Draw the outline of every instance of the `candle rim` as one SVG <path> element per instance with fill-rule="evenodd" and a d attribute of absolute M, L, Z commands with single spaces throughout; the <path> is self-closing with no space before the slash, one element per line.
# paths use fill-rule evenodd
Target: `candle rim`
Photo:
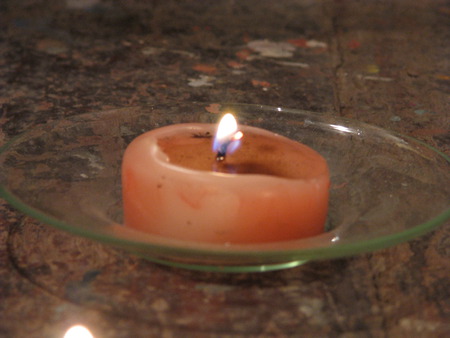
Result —
<path fill-rule="evenodd" d="M 164 137 L 168 137 L 180 133 L 180 129 L 185 129 L 193 134 L 200 131 L 204 131 L 205 127 L 214 129 L 215 124 L 207 123 L 181 123 L 175 125 L 173 124 L 151 130 L 139 136 L 140 137 L 157 129 L 160 134 L 158 138 L 151 138 L 149 146 L 153 152 L 152 154 L 158 164 L 169 167 L 171 169 L 186 174 L 199 176 L 200 175 L 205 175 L 219 177 L 223 179 L 235 178 L 241 178 L 257 180 L 272 178 L 271 179 L 294 181 L 301 181 L 310 182 L 316 180 L 321 180 L 324 176 L 328 177 L 330 171 L 327 162 L 320 153 L 304 144 L 274 132 L 260 128 L 246 125 L 241 125 L 240 130 L 264 135 L 278 138 L 286 142 L 292 143 L 296 146 L 303 146 L 323 160 L 322 171 L 312 177 L 299 178 L 276 175 L 253 173 L 228 173 L 205 170 L 194 169 L 175 164 L 170 162 L 169 157 L 162 149 L 158 142 L 158 140 Z M 175 131 L 173 126 L 177 126 Z M 152 144 L 156 147 L 151 147 Z"/>

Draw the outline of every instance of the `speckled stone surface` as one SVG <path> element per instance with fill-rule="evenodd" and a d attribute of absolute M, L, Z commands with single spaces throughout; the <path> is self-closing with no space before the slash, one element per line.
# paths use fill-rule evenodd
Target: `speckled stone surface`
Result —
<path fill-rule="evenodd" d="M 414 2 L 398 0 L 376 2 L 291 0 L 267 1 L 193 1 L 3 0 L 0 5 L 0 145 L 39 124 L 79 114 L 132 105 L 194 101 L 205 102 L 239 102 L 298 108 L 352 118 L 415 137 L 449 155 L 449 102 L 450 70 L 448 61 L 450 6 L 446 1 L 419 0 Z M 61 337 L 70 326 L 77 323 L 87 326 L 96 337 L 262 336 L 363 337 L 445 337 L 450 335 L 449 312 L 450 229 L 448 224 L 423 237 L 388 249 L 344 259 L 310 263 L 290 270 L 257 274 L 222 274 L 195 272 L 159 266 L 110 247 L 56 230 L 25 216 L 2 201 L 0 207 L 0 337 Z"/>

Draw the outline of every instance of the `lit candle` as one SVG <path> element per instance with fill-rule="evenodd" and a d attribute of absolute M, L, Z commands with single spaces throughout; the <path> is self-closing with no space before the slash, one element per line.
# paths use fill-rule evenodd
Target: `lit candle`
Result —
<path fill-rule="evenodd" d="M 314 150 L 302 144 L 265 130 L 247 126 L 238 127 L 232 116 L 226 115 L 224 123 L 220 123 L 218 128 L 211 124 L 177 124 L 156 129 L 140 135 L 127 147 L 122 164 L 123 200 L 125 225 L 149 233 L 187 241 L 217 243 L 258 243 L 290 240 L 317 235 L 323 232 L 328 209 L 329 171 L 325 159 Z"/>

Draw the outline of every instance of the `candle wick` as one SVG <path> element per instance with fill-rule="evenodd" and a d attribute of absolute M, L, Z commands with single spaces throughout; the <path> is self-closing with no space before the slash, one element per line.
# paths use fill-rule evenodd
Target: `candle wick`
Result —
<path fill-rule="evenodd" d="M 223 162 L 225 160 L 226 154 L 226 153 L 219 151 L 216 156 L 216 161 L 219 162 Z"/>
<path fill-rule="evenodd" d="M 225 160 L 226 155 L 228 146 L 230 145 L 231 141 L 230 139 L 230 141 L 222 143 L 217 152 L 216 159 L 217 162 L 221 162 Z"/>

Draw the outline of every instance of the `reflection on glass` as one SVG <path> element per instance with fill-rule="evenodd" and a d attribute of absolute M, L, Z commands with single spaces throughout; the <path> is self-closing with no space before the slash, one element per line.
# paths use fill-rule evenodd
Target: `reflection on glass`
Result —
<path fill-rule="evenodd" d="M 354 131 L 354 130 L 350 128 L 345 126 L 339 125 L 330 124 L 330 128 L 331 126 L 332 128 L 341 132 L 348 133 L 353 133 Z"/>

